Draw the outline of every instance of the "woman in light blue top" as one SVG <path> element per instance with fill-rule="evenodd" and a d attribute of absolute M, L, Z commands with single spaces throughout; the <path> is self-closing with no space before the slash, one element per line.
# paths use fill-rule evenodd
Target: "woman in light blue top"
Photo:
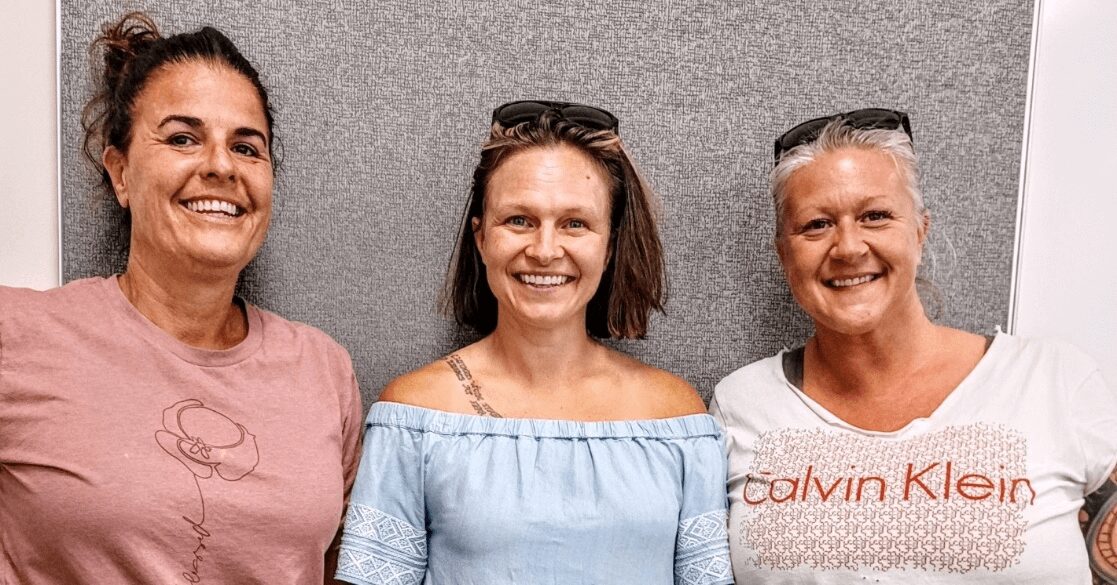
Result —
<path fill-rule="evenodd" d="M 664 265 L 648 189 L 617 136 L 617 118 L 598 108 L 553 102 L 512 102 L 495 110 L 491 134 L 483 147 L 447 288 L 446 306 L 460 324 L 485 336 L 479 341 L 389 384 L 368 415 L 363 458 L 348 509 L 337 577 L 358 584 L 496 585 L 503 584 L 731 584 L 726 527 L 725 461 L 719 429 L 686 381 L 604 346 L 598 338 L 643 338 L 651 311 L 662 309 Z"/>

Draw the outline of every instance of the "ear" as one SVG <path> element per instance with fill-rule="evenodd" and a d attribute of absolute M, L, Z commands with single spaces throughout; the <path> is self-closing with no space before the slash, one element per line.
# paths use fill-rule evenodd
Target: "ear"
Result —
<path fill-rule="evenodd" d="M 126 155 L 115 147 L 109 146 L 104 149 L 102 157 L 102 164 L 109 175 L 115 196 L 119 204 L 124 208 L 128 208 L 129 204 L 125 174 L 125 169 L 127 165 Z"/>
<path fill-rule="evenodd" d="M 483 249 L 484 239 L 484 231 L 482 228 L 482 218 L 478 217 L 471 217 L 471 227 L 476 248 L 484 264 L 485 261 Z"/>
<path fill-rule="evenodd" d="M 931 226 L 931 216 L 929 211 L 925 209 L 922 213 L 920 219 L 920 228 L 918 236 L 918 240 L 921 247 L 922 247 L 926 240 Z"/>

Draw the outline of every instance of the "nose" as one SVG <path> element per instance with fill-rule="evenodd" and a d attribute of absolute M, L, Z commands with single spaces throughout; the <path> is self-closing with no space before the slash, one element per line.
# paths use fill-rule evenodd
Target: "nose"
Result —
<path fill-rule="evenodd" d="M 856 225 L 843 222 L 835 227 L 835 239 L 830 251 L 831 258 L 846 261 L 852 261 L 864 255 L 869 250 L 861 229 Z"/>
<path fill-rule="evenodd" d="M 542 265 L 546 265 L 554 260 L 563 257 L 564 251 L 558 235 L 553 227 L 546 225 L 535 231 L 531 242 L 525 251 L 526 255 L 535 260 Z"/>
<path fill-rule="evenodd" d="M 236 176 L 235 166 L 232 155 L 224 145 L 215 142 L 208 145 L 205 154 L 205 159 L 203 163 L 202 172 L 203 176 L 208 179 L 215 179 L 221 181 L 232 181 Z"/>

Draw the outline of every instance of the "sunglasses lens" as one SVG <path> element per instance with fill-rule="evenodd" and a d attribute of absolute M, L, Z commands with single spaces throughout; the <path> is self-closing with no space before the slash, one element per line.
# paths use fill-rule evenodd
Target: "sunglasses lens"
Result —
<path fill-rule="evenodd" d="M 869 128 L 898 129 L 901 125 L 901 114 L 895 111 L 880 109 L 865 109 L 852 112 L 844 116 L 848 121 L 851 126 L 858 128 Z"/>
<path fill-rule="evenodd" d="M 592 129 L 599 130 L 614 130 L 617 126 L 617 120 L 609 113 L 599 109 L 588 106 L 578 105 L 571 105 L 561 109 L 561 113 L 564 118 L 579 125 Z"/>
<path fill-rule="evenodd" d="M 833 118 L 818 118 L 801 124 L 793 128 L 780 137 L 779 142 L 781 150 L 785 151 L 799 145 L 808 143 L 814 140 L 818 134 Z"/>
<path fill-rule="evenodd" d="M 506 127 L 511 127 L 521 123 L 533 121 L 546 111 L 551 109 L 552 105 L 544 103 L 531 101 L 521 101 L 506 104 L 498 108 L 494 113 L 493 120 Z"/>

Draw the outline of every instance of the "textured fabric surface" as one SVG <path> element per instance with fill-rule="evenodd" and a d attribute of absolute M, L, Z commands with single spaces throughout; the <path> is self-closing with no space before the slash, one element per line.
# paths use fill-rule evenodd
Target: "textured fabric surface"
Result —
<path fill-rule="evenodd" d="M 655 318 L 647 340 L 620 344 L 627 352 L 687 377 L 707 398 L 717 380 L 745 363 L 805 340 L 811 326 L 790 297 L 771 244 L 774 231 L 766 180 L 774 137 L 803 119 L 869 105 L 906 110 L 912 116 L 926 199 L 934 218 L 933 241 L 924 264 L 937 289 L 940 322 L 986 333 L 1007 316 L 1032 7 L 1028 1 L 950 2 L 833 1 L 717 2 L 625 1 L 550 3 L 521 0 L 427 2 L 385 0 L 371 5 L 327 0 L 306 0 L 269 3 L 63 0 L 60 70 L 64 280 L 122 269 L 118 209 L 96 189 L 96 176 L 80 156 L 80 110 L 91 89 L 87 46 L 100 25 L 130 8 L 147 8 L 165 31 L 180 32 L 211 23 L 226 32 L 258 67 L 273 96 L 283 157 L 276 186 L 275 214 L 268 242 L 244 275 L 243 294 L 253 303 L 326 330 L 350 350 L 367 400 L 389 379 L 437 357 L 464 340 L 435 308 L 474 165 L 494 106 L 513 99 L 544 98 L 599 104 L 618 115 L 622 134 L 662 199 L 670 288 L 668 315 Z"/>
<path fill-rule="evenodd" d="M 348 354 L 320 332 L 247 305 L 248 336 L 237 345 L 225 350 L 193 348 L 156 327 L 129 303 L 115 277 L 79 280 L 47 292 L 0 287 L 0 549 L 0 584 L 102 584 L 265 583 L 320 585 L 327 562 L 323 555 L 338 531 L 348 493 L 357 472 L 363 415 Z"/>
<path fill-rule="evenodd" d="M 723 585 L 731 583 L 725 489 L 726 468 L 725 445 L 716 419 L 704 414 L 653 420 L 581 421 L 495 418 L 439 411 L 391 402 L 373 404 L 367 417 L 362 457 L 349 502 L 339 558 L 338 578 L 361 585 L 485 585 L 556 584 Z"/>

